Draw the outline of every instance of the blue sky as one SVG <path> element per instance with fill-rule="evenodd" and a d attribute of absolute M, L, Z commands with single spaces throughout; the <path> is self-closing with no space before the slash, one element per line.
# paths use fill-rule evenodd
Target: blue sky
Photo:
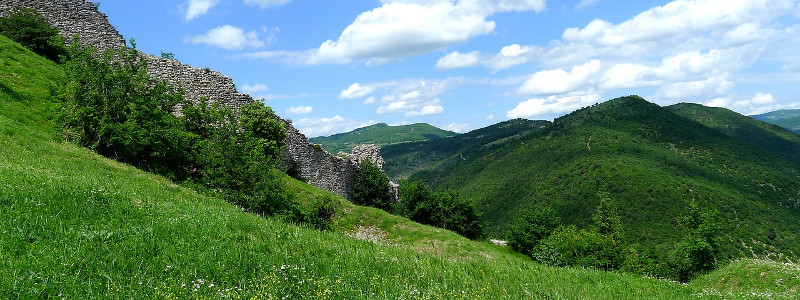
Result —
<path fill-rule="evenodd" d="M 661 105 L 688 102 L 724 107 L 747 115 L 780 109 L 800 107 L 800 0 L 701 0 L 651 1 L 585 0 L 566 1 L 538 0 L 397 0 L 352 1 L 298 0 L 101 0 L 100 9 L 126 39 L 135 38 L 139 49 L 148 53 L 172 52 L 182 62 L 201 68 L 208 67 L 232 77 L 239 90 L 263 101 L 309 137 L 338 133 L 380 122 L 396 125 L 423 122 L 461 133 L 512 118 L 552 119 L 579 108 L 621 96 L 636 94 Z"/>

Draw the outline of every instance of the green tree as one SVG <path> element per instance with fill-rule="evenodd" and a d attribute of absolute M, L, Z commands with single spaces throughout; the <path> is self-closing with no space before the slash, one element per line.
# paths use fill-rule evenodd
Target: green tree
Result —
<path fill-rule="evenodd" d="M 59 95 L 64 104 L 60 118 L 66 137 L 100 154 L 176 180 L 186 179 L 191 158 L 188 150 L 191 146 L 191 138 L 180 121 L 171 114 L 171 109 L 183 101 L 182 93 L 175 90 L 163 81 L 152 80 L 146 71 L 146 63 L 134 48 L 110 50 L 98 56 L 95 48 L 81 46 L 76 38 L 68 50 L 64 64 L 67 78 Z"/>
<path fill-rule="evenodd" d="M 611 199 L 609 193 L 605 192 L 599 192 L 598 194 L 600 201 L 592 218 L 598 232 L 609 237 L 616 242 L 621 243 L 624 237 L 624 234 L 621 219 L 618 213 L 616 202 Z"/>
<path fill-rule="evenodd" d="M 481 216 L 480 214 L 472 203 L 459 197 L 458 193 L 454 191 L 447 191 L 436 193 L 434 198 L 437 203 L 439 208 L 436 214 L 437 224 L 432 225 L 450 230 L 470 239 L 477 239 L 483 236 L 483 226 L 480 220 Z"/>
<path fill-rule="evenodd" d="M 690 280 L 699 274 L 705 273 L 712 270 L 716 267 L 717 259 L 717 253 L 719 249 L 719 239 L 718 235 L 721 227 L 717 210 L 700 208 L 696 203 L 692 202 L 687 208 L 687 214 L 679 220 L 683 229 L 684 235 L 680 243 L 677 244 L 674 256 L 674 277 L 683 282 Z"/>
<path fill-rule="evenodd" d="M 399 193 L 400 194 L 399 209 L 400 214 L 414 221 L 425 224 L 433 224 L 435 220 L 436 208 L 435 202 L 433 200 L 433 195 L 430 190 L 424 182 L 420 180 L 421 181 L 401 181 Z"/>
<path fill-rule="evenodd" d="M 389 181 L 388 177 L 379 167 L 367 160 L 363 160 L 360 165 L 353 179 L 353 183 L 350 193 L 350 197 L 356 204 L 374 207 L 388 211 L 392 210 L 392 203 L 389 192 Z"/>
<path fill-rule="evenodd" d="M 60 56 L 66 53 L 64 43 L 57 29 L 51 26 L 45 18 L 35 10 L 21 7 L 17 7 L 9 10 L 9 16 L 4 18 L 0 18 L 0 33 L 24 46 L 32 51 L 53 61 L 60 62 Z"/>
<path fill-rule="evenodd" d="M 533 256 L 534 251 L 541 241 L 549 236 L 555 230 L 561 225 L 561 219 L 550 206 L 538 206 L 516 218 L 509 226 L 507 240 L 508 238 L 508 245 L 514 250 L 529 256 Z"/>

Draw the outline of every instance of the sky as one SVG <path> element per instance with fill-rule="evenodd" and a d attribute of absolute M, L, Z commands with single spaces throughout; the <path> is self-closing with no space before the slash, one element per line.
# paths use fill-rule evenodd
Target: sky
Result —
<path fill-rule="evenodd" d="M 134 38 L 138 49 L 150 54 L 171 53 L 182 62 L 196 67 L 213 69 L 233 78 L 238 90 L 264 102 L 308 137 L 330 135 L 377 123 L 399 125 L 423 122 L 448 130 L 465 132 L 514 118 L 551 120 L 577 109 L 614 98 L 635 94 L 660 105 L 688 102 L 730 109 L 748 115 L 800 106 L 800 0 L 678 0 L 674 1 L 562 0 L 358 0 L 354 1 L 300 0 L 101 0 L 99 9 L 126 39 Z"/>

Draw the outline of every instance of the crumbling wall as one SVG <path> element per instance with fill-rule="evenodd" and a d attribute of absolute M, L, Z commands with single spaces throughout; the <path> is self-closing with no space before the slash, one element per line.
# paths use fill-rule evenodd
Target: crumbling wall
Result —
<path fill-rule="evenodd" d="M 304 178 L 311 184 L 331 192 L 347 197 L 352 183 L 352 179 L 362 159 L 369 159 L 383 168 L 383 161 L 378 150 L 373 146 L 360 147 L 354 154 L 334 156 L 309 142 L 307 138 L 294 127 L 290 121 L 278 118 L 285 126 L 287 134 L 281 165 L 281 169 L 296 168 L 300 177 Z M 0 16 L 6 16 L 10 9 L 16 7 L 25 7 L 37 10 L 55 27 L 59 30 L 65 41 L 71 41 L 74 35 L 78 35 L 83 46 L 93 46 L 102 51 L 126 46 L 125 38 L 108 22 L 107 16 L 98 10 L 94 3 L 86 0 L 0 0 Z M 186 99 L 196 101 L 205 98 L 213 102 L 218 101 L 235 108 L 256 101 L 248 95 L 238 92 L 231 78 L 213 70 L 196 68 L 176 61 L 142 53 L 148 64 L 148 73 L 155 78 L 162 79 L 173 85 L 184 89 Z"/>

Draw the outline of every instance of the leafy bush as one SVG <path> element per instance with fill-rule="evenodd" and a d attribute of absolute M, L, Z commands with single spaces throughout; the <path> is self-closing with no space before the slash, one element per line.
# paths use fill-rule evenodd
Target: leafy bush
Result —
<path fill-rule="evenodd" d="M 349 195 L 355 204 L 374 207 L 388 211 L 392 210 L 392 203 L 389 192 L 389 180 L 386 174 L 377 166 L 365 159 L 361 163 L 353 179 L 353 184 Z"/>
<path fill-rule="evenodd" d="M 64 43 L 57 29 L 51 26 L 43 16 L 33 9 L 18 7 L 9 10 L 9 16 L 4 18 L 0 18 L 0 33 L 24 46 L 32 51 L 53 61 L 60 62 L 60 56 L 66 53 Z"/>
<path fill-rule="evenodd" d="M 340 204 L 334 197 L 329 194 L 326 194 L 312 203 L 303 215 L 303 222 L 310 225 L 319 230 L 331 230 L 331 222 Z"/>
<path fill-rule="evenodd" d="M 721 228 L 717 211 L 708 209 L 702 209 L 695 203 L 691 203 L 687 209 L 687 214 L 681 218 L 680 223 L 683 228 L 683 239 L 676 245 L 676 249 L 674 253 L 673 270 L 673 276 L 684 282 L 688 281 L 698 275 L 711 271 L 716 267 L 717 259 L 717 254 L 719 250 L 719 241 L 718 234 Z"/>
<path fill-rule="evenodd" d="M 164 82 L 152 80 L 146 72 L 146 63 L 135 49 L 109 50 L 97 59 L 96 48 L 82 47 L 76 39 L 68 50 L 64 66 L 67 76 L 60 97 L 64 104 L 60 118 L 66 133 L 66 137 L 104 156 L 110 157 L 168 177 L 174 180 L 184 180 L 188 175 L 187 166 L 191 160 L 188 150 L 191 146 L 191 138 L 180 121 L 171 114 L 171 108 L 183 101 L 182 93 L 175 91 Z"/>
<path fill-rule="evenodd" d="M 549 236 L 561 223 L 561 219 L 551 207 L 537 207 L 532 210 L 525 213 L 517 218 L 509 225 L 508 236 L 508 245 L 514 250 L 529 256 L 533 256 L 534 251 L 541 241 Z"/>
<path fill-rule="evenodd" d="M 400 186 L 400 200 L 395 210 L 400 214 L 417 222 L 451 230 L 470 239 L 476 239 L 483 236 L 483 225 L 480 220 L 481 216 L 473 204 L 459 197 L 458 193 L 451 191 L 432 193 L 424 182 L 420 181 L 411 182 L 403 181 Z"/>
<path fill-rule="evenodd" d="M 596 230 L 577 229 L 575 226 L 561 226 L 537 246 L 533 257 L 541 262 L 556 266 L 577 266 L 607 270 L 617 269 L 621 264 L 620 248 L 616 246 L 610 236 L 604 235 Z"/>

